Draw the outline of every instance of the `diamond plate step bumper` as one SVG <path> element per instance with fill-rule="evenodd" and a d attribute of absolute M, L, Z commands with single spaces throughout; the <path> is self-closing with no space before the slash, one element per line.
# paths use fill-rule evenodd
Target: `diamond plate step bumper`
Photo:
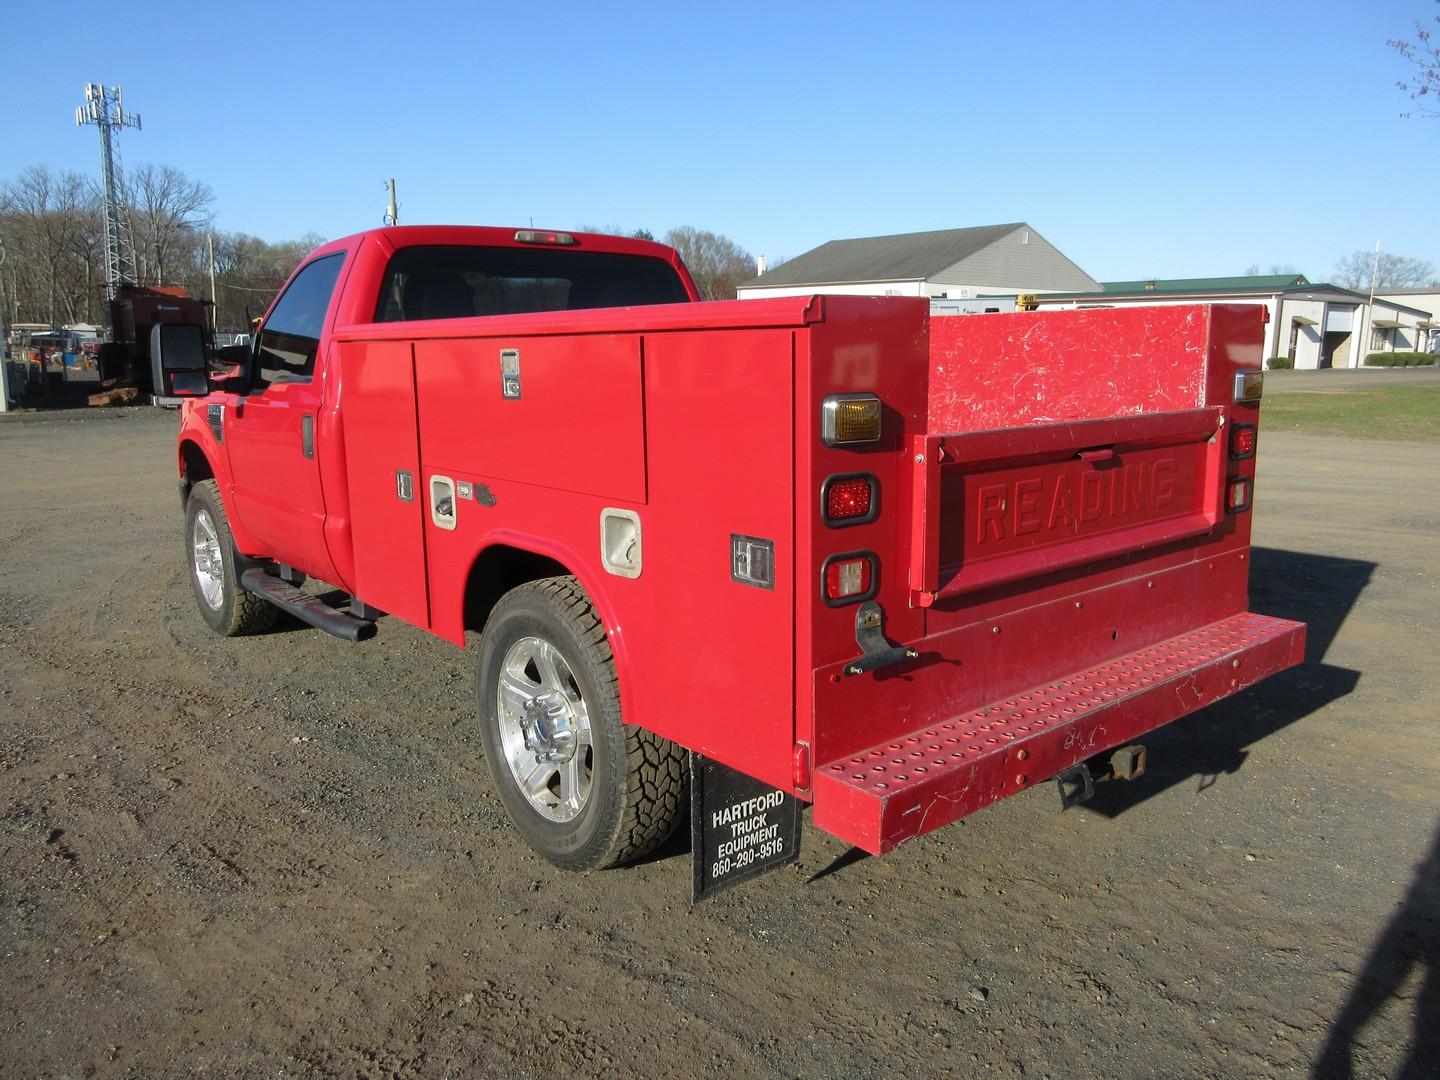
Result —
<path fill-rule="evenodd" d="M 813 779 L 813 824 L 873 854 L 882 854 L 908 840 L 941 827 L 1001 799 L 1048 780 L 1068 768 L 1302 662 L 1305 639 L 1305 624 L 1246 612 L 847 757 L 818 766 Z"/>

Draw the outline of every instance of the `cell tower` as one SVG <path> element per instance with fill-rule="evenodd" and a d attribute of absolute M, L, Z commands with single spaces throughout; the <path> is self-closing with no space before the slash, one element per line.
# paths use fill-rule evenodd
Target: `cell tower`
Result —
<path fill-rule="evenodd" d="M 123 201 L 119 198 L 120 174 L 113 136 L 116 131 L 129 127 L 140 130 L 141 116 L 128 113 L 122 107 L 122 88 L 90 84 L 85 87 L 85 104 L 76 108 L 76 121 L 79 126 L 94 124 L 99 128 L 101 147 L 102 189 L 105 226 L 105 257 L 107 298 L 114 300 L 120 285 L 134 280 L 135 260 L 127 214 Z"/>

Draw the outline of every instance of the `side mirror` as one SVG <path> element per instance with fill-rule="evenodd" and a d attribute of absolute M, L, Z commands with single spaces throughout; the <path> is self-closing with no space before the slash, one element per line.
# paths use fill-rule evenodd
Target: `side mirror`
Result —
<path fill-rule="evenodd" d="M 193 324 L 156 324 L 150 330 L 150 357 L 154 392 L 157 397 L 190 397 L 207 395 L 211 389 L 204 327 Z"/>

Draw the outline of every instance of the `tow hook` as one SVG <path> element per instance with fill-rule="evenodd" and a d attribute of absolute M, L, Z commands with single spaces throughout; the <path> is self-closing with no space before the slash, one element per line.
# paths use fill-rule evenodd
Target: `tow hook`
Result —
<path fill-rule="evenodd" d="M 1059 791 L 1062 811 L 1093 797 L 1095 783 L 1114 779 L 1123 780 L 1137 779 L 1145 773 L 1147 758 L 1147 748 L 1140 744 L 1130 744 L 1111 751 L 1108 755 L 1097 755 L 1060 773 L 1055 777 Z"/>
<path fill-rule="evenodd" d="M 856 615 L 856 641 L 862 652 L 862 657 L 845 665 L 844 672 L 846 676 L 854 676 L 909 659 L 915 659 L 920 654 L 915 649 L 892 645 L 885 636 L 883 630 L 883 608 L 872 600 L 859 605 Z"/>

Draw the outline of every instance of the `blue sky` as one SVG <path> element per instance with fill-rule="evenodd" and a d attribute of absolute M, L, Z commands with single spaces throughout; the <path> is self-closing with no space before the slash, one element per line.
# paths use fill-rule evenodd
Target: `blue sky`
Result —
<path fill-rule="evenodd" d="M 120 84 L 145 129 L 121 136 L 123 161 L 173 164 L 215 189 L 219 227 L 279 240 L 314 231 L 330 238 L 381 224 L 385 177 L 398 179 L 402 222 L 646 226 L 657 234 L 682 223 L 725 233 L 757 255 L 794 256 L 829 239 L 1026 220 L 1098 279 L 1231 274 L 1282 262 L 1322 280 L 1345 253 L 1374 246 L 1440 263 L 1440 119 L 1401 119 L 1410 102 L 1393 86 L 1406 67 L 1385 42 L 1440 12 L 1430 0 L 1356 3 L 829 4 L 303 3 L 89 4 L 7 0 L 0 14 L 10 59 L 0 70 L 0 178 L 33 164 L 96 172 L 96 132 L 72 124 L 87 81 Z"/>

